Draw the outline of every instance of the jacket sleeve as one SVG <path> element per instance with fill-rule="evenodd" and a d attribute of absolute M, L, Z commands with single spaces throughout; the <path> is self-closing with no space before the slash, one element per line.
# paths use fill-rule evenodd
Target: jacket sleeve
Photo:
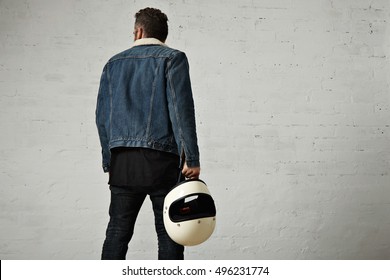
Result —
<path fill-rule="evenodd" d="M 170 117 L 175 138 L 180 153 L 184 153 L 188 167 L 196 167 L 200 166 L 199 153 L 197 138 L 195 116 L 194 104 L 189 73 L 189 65 L 186 55 L 182 52 L 178 52 L 168 60 L 166 75 L 167 75 L 167 97 Z"/>
<path fill-rule="evenodd" d="M 109 172 L 110 162 L 110 155 L 111 157 L 109 146 L 109 140 L 108 135 L 110 122 L 109 117 L 109 108 L 110 110 L 109 103 L 110 99 L 108 79 L 107 64 L 103 70 L 101 77 L 100 83 L 97 100 L 96 111 L 95 113 L 96 123 L 102 150 L 102 165 L 104 172 Z"/>

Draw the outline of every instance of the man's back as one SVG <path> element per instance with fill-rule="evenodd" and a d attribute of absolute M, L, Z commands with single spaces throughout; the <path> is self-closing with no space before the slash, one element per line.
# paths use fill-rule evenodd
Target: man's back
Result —
<path fill-rule="evenodd" d="M 107 149 L 118 147 L 140 147 L 173 153 L 179 155 L 183 149 L 187 149 L 186 154 L 188 160 L 199 161 L 195 127 L 194 110 L 187 58 L 184 53 L 170 48 L 153 38 L 137 40 L 135 46 L 112 57 L 104 68 L 101 87 L 105 92 L 99 93 L 98 110 L 104 110 L 99 114 L 107 117 L 100 123 L 104 123 L 104 129 L 107 134 Z"/>

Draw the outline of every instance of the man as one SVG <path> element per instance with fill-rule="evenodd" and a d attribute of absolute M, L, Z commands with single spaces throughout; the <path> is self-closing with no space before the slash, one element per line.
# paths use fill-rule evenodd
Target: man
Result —
<path fill-rule="evenodd" d="M 158 9 L 146 8 L 135 14 L 134 46 L 112 57 L 105 66 L 101 77 L 96 110 L 96 122 L 102 148 L 103 166 L 104 172 L 109 172 L 109 181 L 111 193 L 111 199 L 109 211 L 110 217 L 102 252 L 102 259 L 125 259 L 129 243 L 132 237 L 136 218 L 146 196 L 149 195 L 153 207 L 158 243 L 158 259 L 183 259 L 184 247 L 171 240 L 167 234 L 163 222 L 163 204 L 165 196 L 181 177 L 179 168 L 183 160 L 183 168 L 181 172 L 186 178 L 198 178 L 200 171 L 199 155 L 195 123 L 194 105 L 189 74 L 189 68 L 186 56 L 183 52 L 168 47 L 165 43 L 168 33 L 167 16 Z"/>

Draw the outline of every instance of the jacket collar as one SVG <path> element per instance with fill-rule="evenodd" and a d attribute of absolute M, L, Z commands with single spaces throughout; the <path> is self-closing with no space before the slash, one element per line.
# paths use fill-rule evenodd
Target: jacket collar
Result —
<path fill-rule="evenodd" d="M 159 40 L 155 38 L 142 38 L 137 40 L 133 43 L 133 48 L 134 46 L 149 45 L 157 45 L 168 46 Z"/>

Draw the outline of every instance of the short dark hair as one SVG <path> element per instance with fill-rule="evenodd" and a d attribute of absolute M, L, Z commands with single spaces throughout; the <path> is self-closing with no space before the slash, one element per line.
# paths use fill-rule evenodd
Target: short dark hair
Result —
<path fill-rule="evenodd" d="M 165 41 L 168 35 L 168 19 L 166 15 L 158 9 L 148 7 L 141 10 L 135 14 L 135 26 L 141 26 L 144 30 L 146 37 L 150 37 L 155 38 L 163 42 Z"/>

